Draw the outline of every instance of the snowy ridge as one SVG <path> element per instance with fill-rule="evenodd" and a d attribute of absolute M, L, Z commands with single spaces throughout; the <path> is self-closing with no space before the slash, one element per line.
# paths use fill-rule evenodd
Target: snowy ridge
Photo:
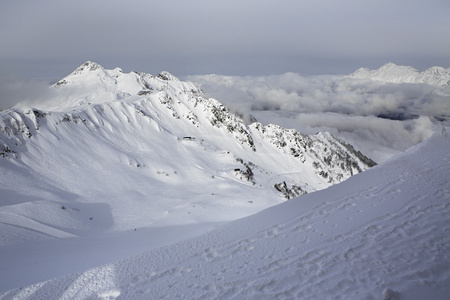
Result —
<path fill-rule="evenodd" d="M 238 117 L 230 112 L 217 100 L 204 98 L 200 89 L 190 83 L 181 82 L 168 72 L 163 72 L 155 77 L 149 74 L 132 72 L 125 75 L 120 69 L 106 70 L 96 63 L 86 62 L 71 74 L 54 85 L 59 90 L 71 90 L 70 101 L 51 102 L 44 104 L 38 109 L 13 109 L 3 113 L 0 126 L 2 149 L 1 155 L 5 157 L 13 153 L 21 152 L 18 147 L 27 142 L 33 143 L 32 136 L 48 130 L 49 134 L 72 135 L 71 130 L 88 130 L 91 135 L 103 132 L 103 128 L 113 132 L 127 125 L 142 130 L 145 124 L 158 132 L 164 132 L 178 140 L 185 138 L 206 140 L 210 137 L 214 137 L 215 141 L 207 141 L 218 149 L 243 151 L 241 157 L 249 161 L 254 155 L 245 150 L 250 149 L 254 152 L 269 152 L 281 157 L 284 155 L 296 158 L 299 168 L 305 168 L 299 162 L 313 164 L 317 174 L 330 183 L 339 182 L 375 164 L 329 134 L 321 134 L 309 137 L 292 130 L 287 130 L 275 125 L 264 126 L 258 123 L 248 126 Z M 124 134 L 122 143 L 130 143 Z M 266 162 L 257 164 L 264 168 L 268 166 Z M 39 131 L 42 123 L 46 123 L 46 128 Z M 333 168 L 331 164 L 338 165 L 340 169 Z M 63 126 L 72 123 L 78 126 Z M 237 145 L 230 147 L 230 141 Z M 111 141 L 118 137 L 108 137 Z M 317 187 L 313 183 L 313 191 Z M 272 167 L 279 164 L 275 162 Z"/>
<path fill-rule="evenodd" d="M 95 63 L 87 62 L 53 86 L 56 96 L 34 107 L 14 107 L 0 113 L 0 235 L 0 248 L 8 263 L 0 273 L 0 291 L 79 271 L 205 232 L 224 223 L 247 216 L 297 196 L 323 189 L 370 168 L 374 163 L 343 142 L 326 133 L 309 136 L 274 125 L 246 124 L 215 99 L 205 98 L 201 90 L 192 83 L 180 81 L 166 71 L 157 76 L 135 72 L 125 73 L 119 69 L 107 70 Z M 120 248 L 107 246 L 115 243 L 117 236 L 126 236 L 129 241 Z M 34 272 L 24 275 L 20 270 L 32 263 Z"/>
<path fill-rule="evenodd" d="M 267 209 L 257 214 L 234 222 L 208 233 L 170 246 L 149 251 L 125 260 L 6 292 L 0 296 L 4 299 L 84 299 L 88 298 L 111 299 L 153 299 L 157 298 L 212 299 L 246 298 L 271 299 L 447 299 L 450 292 L 450 272 L 448 268 L 450 261 L 450 175 L 450 141 L 443 130 L 442 135 L 436 134 L 430 139 L 388 162 L 323 191 L 301 197 Z"/>
<path fill-rule="evenodd" d="M 422 72 L 408 66 L 399 66 L 393 63 L 388 63 L 376 70 L 370 70 L 362 67 L 349 76 L 352 78 L 361 79 L 368 79 L 385 82 L 394 83 L 411 83 L 416 84 L 420 83 L 442 87 L 450 85 L 450 68 L 436 67 L 432 67 Z"/>

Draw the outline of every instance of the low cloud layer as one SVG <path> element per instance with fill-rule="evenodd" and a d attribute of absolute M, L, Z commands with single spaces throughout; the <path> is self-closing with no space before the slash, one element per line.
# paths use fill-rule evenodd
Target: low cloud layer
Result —
<path fill-rule="evenodd" d="M 50 83 L 46 81 L 42 80 L 23 80 L 9 79 L 0 80 L 0 111 L 7 109 L 11 107 L 20 103 L 25 105 L 29 104 L 38 103 L 47 100 L 53 94 L 50 88 Z"/>
<path fill-rule="evenodd" d="M 250 115 L 263 123 L 277 123 L 285 127 L 294 128 L 309 134 L 324 130 L 330 131 L 336 135 L 353 144 L 365 154 L 380 162 L 405 149 L 426 139 L 443 124 L 447 124 L 450 119 L 450 87 L 439 87 L 423 84 L 389 84 L 370 80 L 355 79 L 343 76 L 323 76 L 305 77 L 292 72 L 276 76 L 246 77 L 212 75 L 204 76 L 192 76 L 187 79 L 199 84 L 208 95 L 218 99 L 231 109 L 243 115 L 245 119 L 251 120 Z"/>
<path fill-rule="evenodd" d="M 290 110 L 304 113 L 329 112 L 350 115 L 361 115 L 366 116 L 373 115 L 393 119 L 408 119 L 424 115 L 441 119 L 450 118 L 450 102 L 448 98 L 450 94 L 450 87 L 440 88 L 423 84 L 387 84 L 370 80 L 360 80 L 342 76 L 328 76 L 304 77 L 294 73 L 287 73 L 278 76 L 256 77 L 246 77 L 209 75 L 205 76 L 192 76 L 187 79 L 198 83 L 210 96 L 215 97 L 235 108 L 247 112 L 255 110 Z"/>
<path fill-rule="evenodd" d="M 58 109 L 65 106 L 69 102 L 75 102 L 80 103 L 96 96 L 100 94 L 104 94 L 104 101 L 111 101 L 115 100 L 115 96 L 114 91 L 108 94 L 105 86 L 100 85 L 96 82 L 86 82 L 82 84 L 70 85 L 66 85 L 62 88 L 56 88 L 49 81 L 36 79 L 28 80 L 7 79 L 5 80 L 0 80 L 0 111 L 5 110 L 14 106 L 19 107 L 32 107 L 40 109 L 49 110 Z"/>

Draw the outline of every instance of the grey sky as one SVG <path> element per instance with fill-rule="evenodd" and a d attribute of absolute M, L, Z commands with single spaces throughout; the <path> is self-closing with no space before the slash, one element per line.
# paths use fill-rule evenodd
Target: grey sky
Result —
<path fill-rule="evenodd" d="M 177 76 L 197 74 L 258 75 L 278 74 L 290 71 L 305 75 L 349 73 L 360 67 L 376 68 L 390 61 L 402 65 L 409 65 L 421 70 L 436 65 L 450 68 L 450 0 L 375 0 L 355 1 L 343 0 L 190 0 L 146 1 L 137 0 L 123 1 L 113 0 L 41 1 L 1 0 L 0 5 L 0 79 L 11 78 L 27 79 L 38 78 L 53 80 L 62 78 L 86 60 L 95 61 L 107 68 L 120 67 L 127 71 L 136 70 L 154 74 L 166 69 Z"/>

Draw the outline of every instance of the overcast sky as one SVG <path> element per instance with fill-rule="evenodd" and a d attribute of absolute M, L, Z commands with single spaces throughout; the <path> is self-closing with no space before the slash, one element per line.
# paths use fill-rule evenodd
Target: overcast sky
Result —
<path fill-rule="evenodd" d="M 328 74 L 348 74 L 360 67 L 378 68 L 387 62 L 413 66 L 421 71 L 435 65 L 450 67 L 450 1 L 446 0 L 367 0 L 363 1 L 353 0 L 177 0 L 158 1 L 124 0 L 30 1 L 15 0 L 11 1 L 0 1 L 0 79 L 11 78 L 40 78 L 52 80 L 60 79 L 88 60 L 94 61 L 107 68 L 121 67 L 125 71 L 135 70 L 154 74 L 164 69 L 179 77 L 194 74 L 259 75 L 279 74 L 290 71 L 305 75 Z"/>

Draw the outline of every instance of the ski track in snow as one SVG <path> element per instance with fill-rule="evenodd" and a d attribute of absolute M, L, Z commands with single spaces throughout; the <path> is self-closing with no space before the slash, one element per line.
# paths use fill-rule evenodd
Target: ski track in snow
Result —
<path fill-rule="evenodd" d="M 233 222 L 206 234 L 162 248 L 152 250 L 125 260 L 4 293 L 2 299 L 200 299 L 447 299 L 450 294 L 450 150 L 449 138 L 434 136 L 431 140 L 413 149 L 406 154 L 354 177 L 339 185 L 286 202 L 249 217 Z"/>
<path fill-rule="evenodd" d="M 12 225 L 28 229 L 42 233 L 48 235 L 52 237 L 61 238 L 60 239 L 77 237 L 76 235 L 72 234 L 38 222 L 26 217 L 11 213 L 3 212 L 0 211 L 0 223 Z"/>

